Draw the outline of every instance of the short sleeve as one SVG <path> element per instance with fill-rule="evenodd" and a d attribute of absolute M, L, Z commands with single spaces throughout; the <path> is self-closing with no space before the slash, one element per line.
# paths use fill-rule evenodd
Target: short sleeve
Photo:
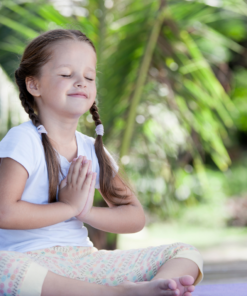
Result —
<path fill-rule="evenodd" d="M 33 140 L 30 131 L 26 131 L 18 126 L 10 129 L 5 136 L 0 142 L 0 158 L 4 158 L 8 157 L 13 159 L 19 163 L 27 170 L 29 177 L 34 170 L 35 164 L 35 158 L 34 153 L 35 149 Z"/>
<path fill-rule="evenodd" d="M 112 164 L 112 166 L 114 170 L 113 176 L 113 178 L 118 171 L 119 169 L 119 167 L 116 162 L 115 160 L 106 148 L 104 147 L 105 152 L 106 152 L 110 159 Z M 100 183 L 99 185 L 100 175 L 100 167 L 98 162 L 97 160 L 96 171 L 97 175 L 96 178 L 96 182 L 95 187 L 96 189 L 100 189 Z"/>

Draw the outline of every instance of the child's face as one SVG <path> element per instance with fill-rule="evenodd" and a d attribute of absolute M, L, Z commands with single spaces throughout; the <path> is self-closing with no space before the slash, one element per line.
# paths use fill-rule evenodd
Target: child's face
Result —
<path fill-rule="evenodd" d="M 92 47 L 88 44 L 81 41 L 65 40 L 57 43 L 52 46 L 52 58 L 41 68 L 41 75 L 38 80 L 39 88 L 39 96 L 35 100 L 38 105 L 39 112 L 55 116 L 71 118 L 77 118 L 84 113 L 89 110 L 95 100 L 96 94 L 96 85 L 95 81 L 96 77 L 96 55 Z M 77 95 L 71 96 L 72 93 L 84 92 L 88 97 Z"/>

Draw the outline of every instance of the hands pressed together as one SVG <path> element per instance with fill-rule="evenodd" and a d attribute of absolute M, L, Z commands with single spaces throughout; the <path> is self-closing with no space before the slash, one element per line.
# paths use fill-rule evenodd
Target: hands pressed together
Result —
<path fill-rule="evenodd" d="M 95 188 L 96 177 L 96 173 L 93 173 L 91 170 L 92 165 L 91 160 L 87 160 L 85 156 L 79 156 L 78 158 L 73 160 L 69 169 L 68 174 L 62 181 L 59 188 L 59 196 L 58 194 L 59 201 L 69 205 L 72 209 L 74 214 L 79 220 L 83 221 L 90 213 L 93 204 Z"/>

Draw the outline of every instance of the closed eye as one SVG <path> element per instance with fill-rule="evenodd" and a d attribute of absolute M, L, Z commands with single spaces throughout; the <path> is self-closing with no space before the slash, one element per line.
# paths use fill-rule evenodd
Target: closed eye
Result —
<path fill-rule="evenodd" d="M 63 77 L 71 77 L 71 75 L 60 75 Z M 91 81 L 93 81 L 93 79 L 87 78 L 85 78 Z"/>

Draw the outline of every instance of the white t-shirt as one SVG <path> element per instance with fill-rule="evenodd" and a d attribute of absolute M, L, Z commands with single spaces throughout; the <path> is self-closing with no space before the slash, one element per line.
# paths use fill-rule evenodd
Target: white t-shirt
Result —
<path fill-rule="evenodd" d="M 0 158 L 9 157 L 20 163 L 27 171 L 29 175 L 22 195 L 21 200 L 36 204 L 47 204 L 49 195 L 49 184 L 46 160 L 41 136 L 38 132 L 36 127 L 33 125 L 31 120 L 30 120 L 10 129 L 0 143 Z M 34 229 L 19 230 L 9 229 L 0 229 L 0 250 L 5 250 L 23 252 L 35 250 L 50 247 L 57 245 L 64 246 L 94 246 L 88 237 L 88 231 L 81 221 L 74 217 L 70 219 L 50 226 Z M 95 152 L 94 143 L 95 139 L 87 136 L 75 130 L 78 150 L 77 149 L 77 156 L 82 155 L 87 157 L 87 159 L 92 161 L 92 171 L 97 173 L 95 188 L 99 189 L 99 174 L 100 170 L 98 160 Z M 60 159 L 61 169 L 66 177 L 71 163 L 66 158 L 59 154 Z M 117 171 L 118 167 L 116 163 L 105 147 L 105 149 L 112 161 L 115 170 Z M 59 184 L 63 178 L 60 173 Z"/>

